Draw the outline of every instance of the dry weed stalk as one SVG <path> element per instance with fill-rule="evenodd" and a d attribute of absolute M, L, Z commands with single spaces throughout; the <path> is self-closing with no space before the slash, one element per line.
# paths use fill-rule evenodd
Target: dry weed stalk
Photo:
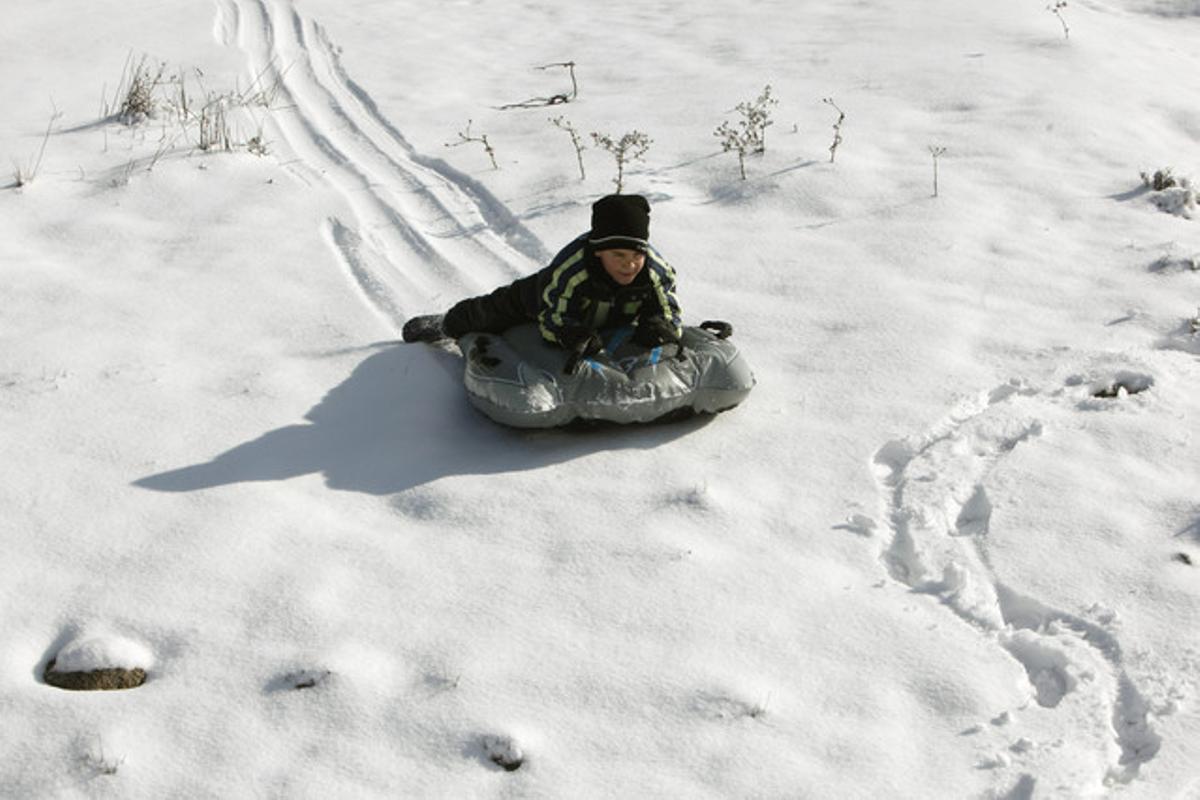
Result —
<path fill-rule="evenodd" d="M 1063 29 L 1065 39 L 1069 39 L 1070 35 L 1070 29 L 1061 11 L 1069 4 L 1064 0 L 1057 0 L 1053 4 L 1046 7 L 1048 11 L 1054 14 L 1058 19 Z"/>
<path fill-rule="evenodd" d="M 567 61 L 565 62 L 557 62 L 536 67 L 535 69 L 543 71 L 555 68 L 565 68 L 569 70 L 572 88 L 570 93 L 559 93 L 546 97 L 537 97 L 517 103 L 506 104 L 498 107 L 499 110 L 507 110 L 519 108 L 534 108 L 564 104 L 574 100 L 578 93 L 578 84 L 575 72 L 575 61 Z"/>
<path fill-rule="evenodd" d="M 499 169 L 495 156 L 494 148 L 491 145 L 486 134 L 481 134 L 477 136 L 471 136 L 470 129 L 474 121 L 469 119 L 465 130 L 458 132 L 459 141 L 444 144 L 447 147 L 455 147 L 472 142 L 477 142 L 481 143 L 491 162 L 494 169 Z"/>
<path fill-rule="evenodd" d="M 566 131 L 570 136 L 575 152 L 581 180 L 586 180 L 586 174 L 582 154 L 586 146 L 583 142 L 578 132 L 569 121 L 568 122 L 562 115 L 550 119 L 550 122 L 560 129 Z"/>
<path fill-rule="evenodd" d="M 933 197 L 939 197 L 939 158 L 946 153 L 946 148 L 943 146 L 930 145 L 928 148 L 933 160 Z"/>
<path fill-rule="evenodd" d="M 592 131 L 591 135 L 596 145 L 610 152 L 616 161 L 617 175 L 613 182 L 616 186 L 616 193 L 620 194 L 623 188 L 624 174 L 626 166 L 630 161 L 639 160 L 645 155 L 653 141 L 645 133 L 635 130 L 623 135 L 620 139 L 615 141 L 608 135 Z"/>
<path fill-rule="evenodd" d="M 824 98 L 822 102 L 830 106 L 837 111 L 839 116 L 833 126 L 834 136 L 832 143 L 829 149 L 830 153 L 830 163 L 834 163 L 837 151 L 843 140 L 841 133 L 841 129 L 845 118 L 845 113 L 837 105 L 832 98 Z"/>
<path fill-rule="evenodd" d="M 736 126 L 724 120 L 713 133 L 721 142 L 724 152 L 736 152 L 739 159 L 739 167 L 741 178 L 746 180 L 745 159 L 747 153 L 765 153 L 765 129 L 774 123 L 770 118 L 770 108 L 779 102 L 771 96 L 771 87 L 768 83 L 758 98 L 752 102 L 741 102 L 735 108 L 742 116 Z"/>
<path fill-rule="evenodd" d="M 21 188 L 33 182 L 40 170 L 50 136 L 55 122 L 63 115 L 54 107 L 41 141 L 37 155 L 24 167 L 14 160 L 13 165 L 13 188 Z"/>
<path fill-rule="evenodd" d="M 263 134 L 263 121 L 254 122 L 252 107 L 260 106 L 270 110 L 281 89 L 282 75 L 272 64 L 255 76 L 249 88 L 218 92 L 208 88 L 203 71 L 179 69 L 176 74 L 168 74 L 165 61 L 151 67 L 148 55 L 135 61 L 131 53 L 127 58 L 117 90 L 110 101 L 104 99 L 101 112 L 103 119 L 119 121 L 129 126 L 139 126 L 154 118 L 163 119 L 163 131 L 155 152 L 148 162 L 147 170 L 151 170 L 165 156 L 175 151 L 180 141 L 206 153 L 221 151 L 230 152 L 243 147 L 249 152 L 260 156 L 267 153 L 268 146 Z M 247 138 L 240 129 L 239 118 L 249 114 L 255 133 Z M 278 74 L 275 81 L 267 86 L 265 76 L 273 70 Z M 168 125 L 178 125 L 174 135 L 168 134 Z"/>

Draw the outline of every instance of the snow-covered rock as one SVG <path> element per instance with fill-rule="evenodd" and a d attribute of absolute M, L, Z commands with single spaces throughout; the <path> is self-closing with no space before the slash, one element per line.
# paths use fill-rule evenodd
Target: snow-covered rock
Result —
<path fill-rule="evenodd" d="M 81 636 L 67 643 L 48 664 L 43 676 L 48 684 L 61 688 L 77 690 L 104 690 L 133 688 L 142 684 L 156 661 L 149 647 L 135 640 L 117 635 L 98 634 Z"/>

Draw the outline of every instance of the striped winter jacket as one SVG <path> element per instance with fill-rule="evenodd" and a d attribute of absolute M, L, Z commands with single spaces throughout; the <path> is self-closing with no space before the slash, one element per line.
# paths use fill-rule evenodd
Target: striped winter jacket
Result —
<path fill-rule="evenodd" d="M 572 344 L 570 332 L 577 329 L 598 330 L 638 322 L 655 316 L 665 318 L 679 335 L 682 329 L 681 313 L 675 294 L 675 272 L 653 247 L 647 250 L 645 266 L 629 286 L 621 286 L 607 274 L 587 241 L 589 233 L 585 233 L 563 248 L 538 275 L 537 287 L 539 296 L 537 320 L 544 339 L 568 348 Z"/>

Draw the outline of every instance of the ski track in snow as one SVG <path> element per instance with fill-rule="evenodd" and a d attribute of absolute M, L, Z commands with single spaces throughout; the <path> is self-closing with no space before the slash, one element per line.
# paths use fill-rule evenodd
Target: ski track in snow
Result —
<path fill-rule="evenodd" d="M 543 244 L 479 183 L 440 160 L 419 154 L 392 123 L 387 120 L 369 94 L 349 77 L 324 29 L 284 0 L 218 0 L 214 36 L 221 44 L 239 47 L 247 57 L 255 89 L 274 93 L 272 120 L 287 147 L 319 180 L 331 186 L 353 212 L 352 222 L 332 217 L 326 223 L 326 237 L 373 309 L 397 329 L 409 314 L 431 311 L 460 297 L 488 290 L 526 273 L 549 260 Z"/>
<path fill-rule="evenodd" d="M 1059 396 L 1049 396 L 1014 381 L 963 402 L 925 435 L 890 441 L 877 451 L 873 462 L 890 539 L 880 556 L 892 578 L 915 592 L 935 596 L 954 613 L 989 636 L 1025 669 L 1038 705 L 1047 709 L 1075 707 L 1062 713 L 1062 739 L 1092 738 L 1096 748 L 1111 752 L 1110 767 L 1102 779 L 1105 784 L 1128 783 L 1136 778 L 1141 765 L 1153 759 L 1162 744 L 1148 717 L 1149 705 L 1125 671 L 1121 645 L 1111 630 L 1027 596 L 996 579 L 987 548 L 992 509 L 986 486 L 987 478 L 1007 454 L 1040 438 L 1046 428 L 1040 417 L 1058 414 Z M 1080 711 L 1098 716 L 1091 732 L 1077 728 Z"/>

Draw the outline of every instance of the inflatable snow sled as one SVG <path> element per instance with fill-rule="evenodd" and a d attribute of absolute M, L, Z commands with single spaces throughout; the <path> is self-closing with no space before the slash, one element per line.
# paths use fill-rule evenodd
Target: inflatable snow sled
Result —
<path fill-rule="evenodd" d="M 684 327 L 681 348 L 673 344 L 648 349 L 631 341 L 630 326 L 604 332 L 606 354 L 569 365 L 570 354 L 545 342 L 535 324 L 520 325 L 501 334 L 469 333 L 458 340 L 465 359 L 464 383 L 472 403 L 495 422 L 518 428 L 548 428 L 583 422 L 644 423 L 723 411 L 738 405 L 756 384 L 748 363 L 728 338 L 731 330 L 727 323 L 705 323 L 699 327 Z"/>

